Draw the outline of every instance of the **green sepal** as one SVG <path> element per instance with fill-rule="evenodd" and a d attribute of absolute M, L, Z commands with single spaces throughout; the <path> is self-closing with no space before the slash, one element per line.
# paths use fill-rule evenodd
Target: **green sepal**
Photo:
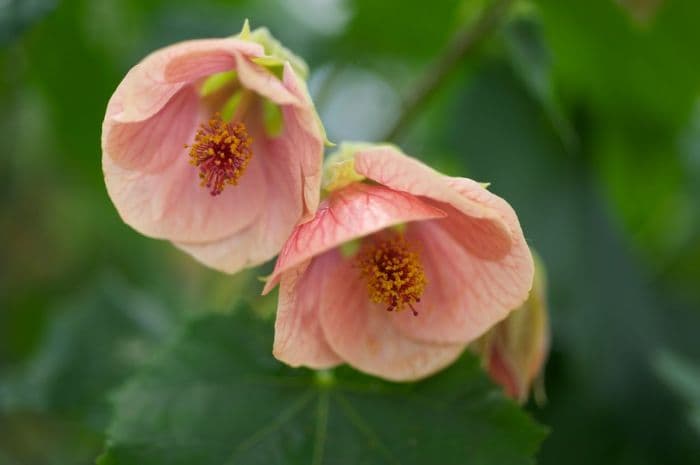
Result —
<path fill-rule="evenodd" d="M 243 98 L 244 90 L 238 90 L 226 101 L 221 109 L 221 117 L 223 121 L 231 121 Z"/>
<path fill-rule="evenodd" d="M 202 97 L 206 97 L 213 94 L 222 89 L 236 79 L 237 74 L 235 70 L 234 70 L 217 73 L 212 75 L 207 78 L 202 85 L 199 92 Z"/>
<path fill-rule="evenodd" d="M 359 251 L 360 245 L 360 239 L 353 239 L 355 240 L 346 241 L 340 245 L 340 250 L 341 254 L 344 258 L 348 258 L 352 257 Z"/>
<path fill-rule="evenodd" d="M 274 74 L 280 76 L 285 62 L 289 62 L 292 67 L 299 77 L 305 80 L 308 78 L 309 71 L 308 66 L 303 59 L 298 56 L 285 47 L 271 34 L 267 28 L 261 27 L 251 31 L 247 18 L 240 33 L 236 37 L 242 40 L 251 41 L 259 44 L 263 46 L 266 56 L 254 58 L 254 62 L 269 69 Z"/>
<path fill-rule="evenodd" d="M 322 178 L 322 189 L 328 193 L 346 186 L 354 182 L 358 182 L 364 180 L 364 176 L 356 172 L 354 165 L 354 157 L 357 152 L 374 146 L 374 144 L 366 143 L 346 142 L 342 142 L 337 150 L 325 159 Z"/>
<path fill-rule="evenodd" d="M 282 113 L 279 106 L 267 99 L 263 99 L 263 119 L 266 133 L 273 138 L 282 133 L 284 121 Z"/>

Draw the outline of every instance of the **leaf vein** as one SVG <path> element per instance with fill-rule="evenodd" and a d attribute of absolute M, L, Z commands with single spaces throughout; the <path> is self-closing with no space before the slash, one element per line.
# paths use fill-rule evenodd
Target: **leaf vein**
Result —
<path fill-rule="evenodd" d="M 337 392 L 336 394 L 338 402 L 350 423 L 362 434 L 372 441 L 377 449 L 384 457 L 388 461 L 395 464 L 400 465 L 400 461 L 382 441 L 381 439 L 367 423 L 363 420 L 361 416 L 345 397 L 341 393 Z"/>
<path fill-rule="evenodd" d="M 329 405 L 329 395 L 327 391 L 325 391 L 320 394 L 317 408 L 315 437 L 313 451 L 312 465 L 321 465 L 327 436 L 328 415 Z"/>
<path fill-rule="evenodd" d="M 296 416 L 312 399 L 314 391 L 310 390 L 302 395 L 293 403 L 279 413 L 272 422 L 264 426 L 239 443 L 237 447 L 232 452 L 225 464 L 230 464 L 234 463 L 234 459 L 237 455 L 254 446 L 258 443 L 265 437 L 278 430 Z"/>

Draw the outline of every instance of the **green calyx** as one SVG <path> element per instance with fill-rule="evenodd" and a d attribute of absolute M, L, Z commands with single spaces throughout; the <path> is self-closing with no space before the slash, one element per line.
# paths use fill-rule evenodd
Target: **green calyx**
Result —
<path fill-rule="evenodd" d="M 262 27 L 251 30 L 247 18 L 240 33 L 233 37 L 243 40 L 254 42 L 263 46 L 265 56 L 251 58 L 253 62 L 265 68 L 278 78 L 282 80 L 285 62 L 289 64 L 299 79 L 297 83 L 301 89 L 302 93 L 311 101 L 306 83 L 309 73 L 308 67 L 304 60 L 282 45 L 270 32 L 267 28 Z M 265 123 L 268 134 L 274 136 L 282 132 L 282 116 L 279 108 L 265 107 Z M 334 146 L 327 138 L 325 128 L 314 108 L 314 117 L 317 122 L 326 146 Z"/>
<path fill-rule="evenodd" d="M 247 18 L 240 33 L 234 37 L 241 39 L 257 43 L 263 46 L 266 55 L 253 59 L 254 62 L 268 69 L 280 78 L 285 62 L 289 62 L 291 66 L 299 77 L 304 80 L 308 78 L 309 71 L 308 67 L 304 60 L 299 57 L 281 44 L 270 32 L 266 27 L 260 27 L 251 31 Z"/>
<path fill-rule="evenodd" d="M 372 147 L 374 144 L 364 143 L 358 143 L 342 142 L 337 150 L 327 157 L 324 163 L 322 182 L 322 187 L 324 191 L 329 192 L 342 188 L 354 182 L 358 182 L 364 180 L 364 176 L 356 172 L 355 167 L 355 154 L 359 151 Z"/>

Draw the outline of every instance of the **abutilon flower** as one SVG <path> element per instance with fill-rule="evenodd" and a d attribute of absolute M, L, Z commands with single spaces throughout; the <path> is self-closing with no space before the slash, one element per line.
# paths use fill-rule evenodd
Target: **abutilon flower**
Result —
<path fill-rule="evenodd" d="M 292 366 L 328 368 L 345 362 L 364 372 L 397 381 L 420 379 L 453 362 L 467 346 L 525 301 L 533 280 L 533 260 L 516 216 L 510 205 L 473 180 L 445 176 L 389 146 L 343 145 L 339 153 L 328 158 L 323 186 L 329 191 L 312 220 L 297 226 L 284 246 L 263 292 L 280 285 L 273 355 Z"/>
<path fill-rule="evenodd" d="M 534 281 L 528 299 L 505 319 L 488 332 L 476 345 L 485 366 L 493 380 L 502 385 L 507 394 L 521 403 L 527 401 L 533 384 L 542 380 L 542 373 L 548 353 L 550 337 L 546 298 L 546 279 L 542 260 L 536 259 Z M 535 384 L 535 400 L 544 401 L 544 391 L 542 385 Z"/>
<path fill-rule="evenodd" d="M 325 134 L 305 86 L 306 65 L 277 42 L 265 28 L 250 32 L 247 23 L 236 37 L 185 41 L 163 48 L 146 57 L 129 71 L 109 101 L 102 129 L 102 163 L 107 190 L 122 219 L 145 236 L 169 240 L 208 266 L 230 273 L 264 262 L 276 255 L 296 223 L 312 216 L 318 205 Z"/>

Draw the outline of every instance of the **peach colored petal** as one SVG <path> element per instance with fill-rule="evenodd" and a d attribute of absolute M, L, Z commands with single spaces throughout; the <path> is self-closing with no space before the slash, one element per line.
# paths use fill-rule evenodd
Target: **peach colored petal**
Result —
<path fill-rule="evenodd" d="M 236 69 L 238 74 L 238 78 L 244 87 L 252 90 L 275 103 L 279 105 L 301 105 L 300 100 L 274 75 L 267 70 L 262 66 L 252 62 L 249 58 L 240 54 L 236 54 Z"/>
<path fill-rule="evenodd" d="M 184 145 L 190 141 L 199 121 L 199 116 L 198 112 L 200 103 L 197 93 L 191 88 L 184 88 L 174 95 L 170 100 L 160 111 L 144 121 L 124 123 L 117 123 L 106 119 L 102 134 L 102 152 L 112 159 L 114 163 L 125 169 L 137 169 L 143 172 L 155 172 L 164 168 L 169 164 L 173 163 L 175 157 L 184 155 Z"/>
<path fill-rule="evenodd" d="M 125 169 L 116 164 L 107 154 L 103 154 L 102 160 L 106 186 L 109 194 L 122 219 L 139 232 L 150 237 L 187 242 L 202 242 L 222 239 L 252 223 L 265 208 L 267 191 L 261 158 L 254 156 L 237 186 L 225 189 L 220 195 L 213 197 L 208 190 L 200 186 L 197 171 L 188 161 L 186 150 L 182 148 L 172 163 L 162 171 L 151 174 Z"/>
<path fill-rule="evenodd" d="M 461 195 L 450 185 L 450 177 L 441 174 L 417 160 L 405 155 L 395 148 L 387 145 L 374 147 L 358 152 L 355 156 L 355 168 L 357 172 L 381 184 L 394 189 L 429 198 L 442 204 L 448 204 L 466 216 L 461 221 L 469 223 L 489 234 L 481 234 L 482 238 L 488 239 L 489 244 L 481 243 L 488 246 L 488 251 L 490 255 L 506 253 L 510 242 L 510 230 L 497 211 L 483 204 L 474 201 L 467 196 Z"/>
<path fill-rule="evenodd" d="M 285 154 L 296 153 L 296 165 L 300 168 L 303 185 L 304 211 L 303 221 L 310 219 L 316 211 L 319 203 L 325 135 L 304 82 L 297 77 L 290 64 L 286 62 L 283 74 L 283 85 L 303 104 L 294 106 L 289 105 L 282 107 L 284 122 L 284 132 L 282 137 L 273 138 L 270 142 L 271 150 L 276 153 Z"/>
<path fill-rule="evenodd" d="M 106 118 L 120 123 L 143 121 L 156 113 L 184 86 L 202 77 L 222 71 L 234 69 L 237 56 L 259 56 L 265 53 L 261 45 L 232 38 L 184 41 L 158 50 L 149 55 L 129 71 L 110 100 L 106 113 Z"/>
<path fill-rule="evenodd" d="M 213 73 L 236 68 L 236 62 L 248 62 L 247 56 L 255 56 L 263 53 L 259 45 L 235 39 L 207 39 L 183 42 L 161 49 L 148 56 L 131 70 L 117 88 L 108 105 L 102 131 L 102 147 L 122 168 L 154 172 L 171 162 L 174 154 L 185 144 L 191 141 L 184 137 L 190 134 L 190 129 L 201 122 L 197 118 L 206 121 L 210 115 L 199 116 L 200 97 L 189 84 Z M 275 82 L 268 85 L 283 86 L 275 77 Z"/>
<path fill-rule="evenodd" d="M 265 201 L 258 217 L 248 226 L 220 240 L 196 243 L 176 242 L 175 245 L 209 267 L 228 273 L 234 273 L 243 268 L 259 265 L 271 259 L 277 254 L 302 214 L 303 207 L 299 176 L 284 169 L 285 165 L 269 167 L 269 160 L 261 160 L 260 163 L 264 165 L 262 169 Z"/>
<path fill-rule="evenodd" d="M 421 257 L 428 282 L 421 303 L 417 306 L 419 318 L 408 318 L 402 314 L 393 321 L 403 333 L 419 340 L 435 342 L 468 343 L 478 337 L 525 301 L 533 282 L 534 268 L 532 256 L 524 238 L 515 214 L 505 201 L 483 189 L 472 199 L 499 211 L 504 221 L 509 225 L 513 242 L 507 254 L 496 259 L 473 252 L 473 248 L 467 247 L 455 239 L 449 226 L 453 221 L 452 217 L 407 225 L 406 238 L 422 245 Z M 471 189 L 473 181 L 456 179 L 456 190 Z M 465 230 L 465 236 L 478 243 L 478 236 Z"/>
<path fill-rule="evenodd" d="M 108 192 L 124 221 L 145 235 L 171 240 L 204 263 L 229 272 L 266 261 L 275 256 L 297 222 L 313 215 L 318 205 L 324 136 L 308 94 L 288 64 L 284 67 L 282 80 L 249 58 L 264 55 L 264 48 L 256 43 L 231 38 L 187 41 L 156 51 L 130 70 L 110 100 L 103 124 L 103 169 Z M 276 103 L 281 107 L 284 122 L 283 133 L 271 139 L 262 129 L 262 116 L 254 111 L 243 117 L 254 140 L 253 158 L 238 186 L 225 189 L 221 195 L 213 197 L 199 185 L 196 169 L 189 165 L 184 145 L 192 141 L 198 125 L 209 118 L 211 100 L 221 101 L 222 95 L 203 97 L 195 90 L 204 77 L 218 72 L 236 69 L 239 84 Z M 260 99 L 253 99 L 253 107 L 260 104 Z"/>
<path fill-rule="evenodd" d="M 267 293 L 277 284 L 281 273 L 300 264 L 318 254 L 331 249 L 343 243 L 372 233 L 393 225 L 414 221 L 435 218 L 444 216 L 442 211 L 409 194 L 392 190 L 384 187 L 355 183 L 334 192 L 322 203 L 313 219 L 296 227 L 281 251 L 274 270 L 267 283 L 263 292 Z"/>
<path fill-rule="evenodd" d="M 340 258 L 337 254 L 327 253 L 286 272 L 281 281 L 275 327 L 273 353 L 276 358 L 294 367 L 305 366 L 318 369 L 331 367 L 343 362 L 326 342 L 319 320 L 320 302 L 325 276 L 336 267 Z"/>
<path fill-rule="evenodd" d="M 322 140 L 311 135 L 298 133 L 306 130 L 300 127 L 296 115 L 303 109 L 283 107 L 284 131 L 279 137 L 271 138 L 265 134 L 262 125 L 250 123 L 249 127 L 254 140 L 254 153 L 265 154 L 260 159 L 267 195 L 264 208 L 257 219 L 247 227 L 223 239 L 206 243 L 177 243 L 176 245 L 206 265 L 224 272 L 233 273 L 244 267 L 254 266 L 265 262 L 277 255 L 293 229 L 305 212 L 304 190 L 307 185 L 319 191 L 319 178 L 304 174 L 301 158 L 316 159 L 320 169 L 322 153 Z M 253 121 L 260 108 L 253 108 Z"/>
<path fill-rule="evenodd" d="M 453 362 L 463 352 L 464 344 L 435 344 L 419 342 L 408 338 L 399 332 L 390 321 L 398 315 L 393 312 L 387 312 L 382 305 L 371 303 L 368 297 L 366 285 L 350 260 L 341 260 L 340 265 L 325 275 L 325 280 L 321 286 L 322 294 L 320 315 L 321 325 L 327 341 L 332 350 L 352 366 L 364 372 L 394 381 L 408 381 L 420 379 L 438 371 Z M 338 254 L 338 251 L 327 252 Z"/>
<path fill-rule="evenodd" d="M 163 60 L 166 64 L 163 75 L 168 82 L 193 82 L 200 78 L 208 76 L 223 71 L 235 68 L 234 64 L 239 57 L 260 56 L 265 52 L 259 44 L 234 38 L 223 38 L 221 39 L 206 39 L 194 40 L 173 45 L 171 50 L 164 49 L 172 55 Z"/>

